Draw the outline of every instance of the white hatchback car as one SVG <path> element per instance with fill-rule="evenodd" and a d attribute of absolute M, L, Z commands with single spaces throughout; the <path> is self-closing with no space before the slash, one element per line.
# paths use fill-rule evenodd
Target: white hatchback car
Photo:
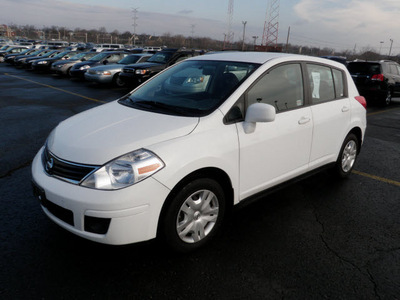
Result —
<path fill-rule="evenodd" d="M 62 227 L 84 238 L 107 244 L 127 244 L 159 237 L 177 251 L 190 251 L 208 242 L 219 230 L 227 211 L 234 205 L 290 180 L 327 166 L 333 166 L 342 178 L 351 172 L 363 142 L 366 125 L 366 100 L 359 95 L 350 75 L 343 65 L 326 59 L 287 54 L 234 52 L 211 54 L 188 59 L 162 72 L 121 99 L 81 113 L 61 123 L 54 129 L 33 161 L 32 168 L 34 190 L 46 215 Z"/>

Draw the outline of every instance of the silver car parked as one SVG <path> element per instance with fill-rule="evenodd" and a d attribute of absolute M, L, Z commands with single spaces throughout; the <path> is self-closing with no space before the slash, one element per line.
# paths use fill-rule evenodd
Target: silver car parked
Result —
<path fill-rule="evenodd" d="M 84 61 L 89 59 L 97 54 L 96 52 L 81 52 L 83 53 L 79 53 L 67 60 L 60 61 L 52 64 L 51 69 L 51 71 L 57 74 L 70 76 L 69 72 L 74 64 Z"/>
<path fill-rule="evenodd" d="M 122 87 L 126 85 L 126 82 L 119 80 L 119 74 L 124 66 L 132 64 L 141 63 L 146 61 L 154 54 L 144 53 L 138 53 L 127 56 L 115 64 L 94 67 L 88 70 L 85 74 L 85 79 L 89 81 L 94 82 L 101 84 L 108 84 L 112 83 L 119 87 Z"/>

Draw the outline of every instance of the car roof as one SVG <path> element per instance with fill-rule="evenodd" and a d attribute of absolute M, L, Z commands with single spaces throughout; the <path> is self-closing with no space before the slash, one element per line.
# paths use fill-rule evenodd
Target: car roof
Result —
<path fill-rule="evenodd" d="M 286 58 L 292 60 L 304 60 L 334 65 L 336 66 L 341 64 L 334 61 L 321 58 L 302 55 L 282 53 L 270 52 L 232 52 L 217 52 L 191 58 L 193 60 L 206 60 L 225 61 L 229 61 L 242 62 L 263 64 L 271 60 L 275 59 Z"/>

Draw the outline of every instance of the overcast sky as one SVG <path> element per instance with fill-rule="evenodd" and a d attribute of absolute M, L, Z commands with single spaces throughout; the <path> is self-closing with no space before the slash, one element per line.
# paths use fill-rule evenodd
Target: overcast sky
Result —
<path fill-rule="evenodd" d="M 223 40 L 228 26 L 228 0 L 201 0 L 197 1 L 179 0 L 0 0 L 0 24 L 34 25 L 39 28 L 46 26 L 64 26 L 70 28 L 98 29 L 103 26 L 110 32 L 116 29 L 121 32 L 128 31 L 133 32 L 133 8 L 137 8 L 137 34 L 161 35 L 166 33 L 190 36 L 193 30 L 195 36 Z M 334 48 L 338 50 L 346 49 L 359 51 L 368 48 L 372 48 L 384 54 L 389 52 L 390 44 L 393 39 L 392 55 L 400 52 L 400 40 L 395 33 L 400 33 L 400 0 L 280 0 L 279 29 L 278 42 L 285 43 L 290 25 L 291 31 L 289 42 L 293 44 Z M 268 0 L 234 0 L 233 29 L 235 41 L 240 40 L 243 34 L 242 21 L 247 21 L 246 32 L 246 42 L 253 43 L 252 36 L 259 36 L 257 43 L 261 43 Z"/>

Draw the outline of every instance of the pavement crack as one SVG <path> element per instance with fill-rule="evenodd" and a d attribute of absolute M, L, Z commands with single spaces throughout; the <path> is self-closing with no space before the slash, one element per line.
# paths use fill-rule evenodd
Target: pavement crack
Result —
<path fill-rule="evenodd" d="M 32 160 L 28 161 L 10 170 L 9 170 L 4 174 L 0 174 L 0 179 L 6 178 L 7 177 L 12 176 L 13 173 L 19 170 L 27 167 L 31 165 L 32 164 Z"/>
<path fill-rule="evenodd" d="M 378 299 L 382 299 L 381 298 L 378 293 L 377 288 L 378 290 L 378 287 L 374 279 L 374 278 L 370 272 L 369 269 L 366 269 L 367 272 L 369 276 L 370 280 L 374 285 L 374 291 L 375 295 Z"/>
<path fill-rule="evenodd" d="M 361 274 L 367 277 L 369 280 L 373 285 L 374 289 L 374 293 L 377 298 L 378 299 L 382 299 L 381 298 L 378 293 L 378 288 L 377 284 L 374 279 L 374 278 L 368 269 L 367 268 L 365 273 L 361 268 L 351 261 L 341 256 L 338 252 L 334 250 L 324 238 L 325 228 L 324 224 L 320 219 L 318 215 L 316 207 L 313 204 L 313 209 L 315 218 L 317 223 L 321 226 L 322 230 L 320 234 L 319 235 L 322 242 L 325 246 L 328 251 L 330 252 L 341 261 L 351 266 L 355 269 Z"/>

